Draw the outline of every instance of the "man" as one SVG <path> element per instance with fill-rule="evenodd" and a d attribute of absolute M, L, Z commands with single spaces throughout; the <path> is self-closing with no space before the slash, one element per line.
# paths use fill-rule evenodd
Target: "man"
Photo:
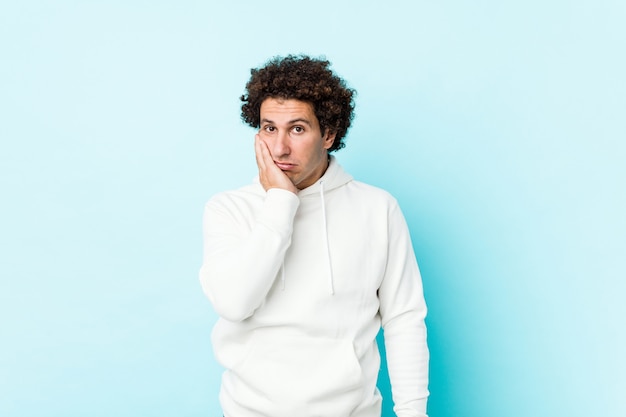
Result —
<path fill-rule="evenodd" d="M 385 191 L 353 180 L 329 153 L 345 146 L 343 140 L 353 118 L 354 92 L 329 69 L 330 62 L 298 55 L 271 59 L 264 67 L 253 69 L 242 100 L 242 119 L 258 130 L 254 143 L 259 174 L 258 182 L 234 191 L 218 194 L 206 204 L 203 223 L 204 249 L 200 281 L 219 318 L 211 336 L 217 360 L 225 367 L 219 399 L 226 417 L 381 417 L 381 396 L 375 385 L 381 362 L 375 338 L 382 324 L 395 409 L 397 417 L 426 417 L 428 358 L 424 320 L 426 312 L 421 280 L 404 218 L 395 200 Z"/>

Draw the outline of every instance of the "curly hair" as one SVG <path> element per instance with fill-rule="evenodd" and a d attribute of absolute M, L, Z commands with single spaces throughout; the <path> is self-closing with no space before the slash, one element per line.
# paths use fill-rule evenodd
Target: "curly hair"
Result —
<path fill-rule="evenodd" d="M 356 93 L 355 89 L 348 88 L 345 81 L 339 77 L 329 68 L 331 64 L 328 60 L 311 58 L 304 55 L 289 55 L 285 57 L 273 57 L 263 67 L 251 69 L 251 77 L 246 86 L 245 94 L 239 98 L 243 103 L 241 107 L 241 115 L 242 121 L 254 128 L 260 128 L 260 106 L 266 98 L 294 99 L 311 103 L 320 126 L 322 133 L 328 131 L 336 134 L 334 142 L 327 152 L 335 151 L 345 147 L 344 139 L 354 117 L 354 97 Z"/>

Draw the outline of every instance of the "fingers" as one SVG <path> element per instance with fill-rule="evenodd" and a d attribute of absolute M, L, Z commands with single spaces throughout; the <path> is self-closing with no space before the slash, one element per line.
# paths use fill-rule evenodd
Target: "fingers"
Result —
<path fill-rule="evenodd" d="M 264 171 L 267 169 L 264 154 L 263 156 L 264 151 L 268 152 L 267 147 L 265 143 L 261 141 L 260 137 L 257 133 L 255 136 L 255 154 L 257 165 L 260 171 Z"/>
<path fill-rule="evenodd" d="M 272 174 L 272 168 L 276 168 L 270 155 L 269 151 L 265 142 L 264 143 L 258 134 L 255 137 L 255 155 L 257 164 L 259 171 L 259 181 L 266 191 L 267 190 L 274 187 L 272 179 L 273 175 Z"/>

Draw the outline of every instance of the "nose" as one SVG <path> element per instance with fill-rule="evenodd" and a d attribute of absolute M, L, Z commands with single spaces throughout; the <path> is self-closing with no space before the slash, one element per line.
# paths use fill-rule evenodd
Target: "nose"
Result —
<path fill-rule="evenodd" d="M 275 140 L 273 141 L 271 150 L 272 152 L 272 156 L 277 159 L 283 156 L 289 155 L 290 151 L 289 142 L 289 137 L 288 132 L 277 132 L 279 133 L 275 136 Z"/>

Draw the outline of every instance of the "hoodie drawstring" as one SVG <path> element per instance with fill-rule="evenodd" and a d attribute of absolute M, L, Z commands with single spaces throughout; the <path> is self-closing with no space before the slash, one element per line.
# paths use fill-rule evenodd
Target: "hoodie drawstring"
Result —
<path fill-rule="evenodd" d="M 281 290 L 285 291 L 285 264 L 284 259 L 283 259 L 281 271 Z"/>
<path fill-rule="evenodd" d="M 324 242 L 326 250 L 328 271 L 329 287 L 331 296 L 334 294 L 334 285 L 332 268 L 330 251 L 329 244 L 327 224 L 325 203 L 324 190 L 324 185 L 323 181 L 320 181 L 320 197 L 321 201 L 322 209 L 323 226 Z"/>

